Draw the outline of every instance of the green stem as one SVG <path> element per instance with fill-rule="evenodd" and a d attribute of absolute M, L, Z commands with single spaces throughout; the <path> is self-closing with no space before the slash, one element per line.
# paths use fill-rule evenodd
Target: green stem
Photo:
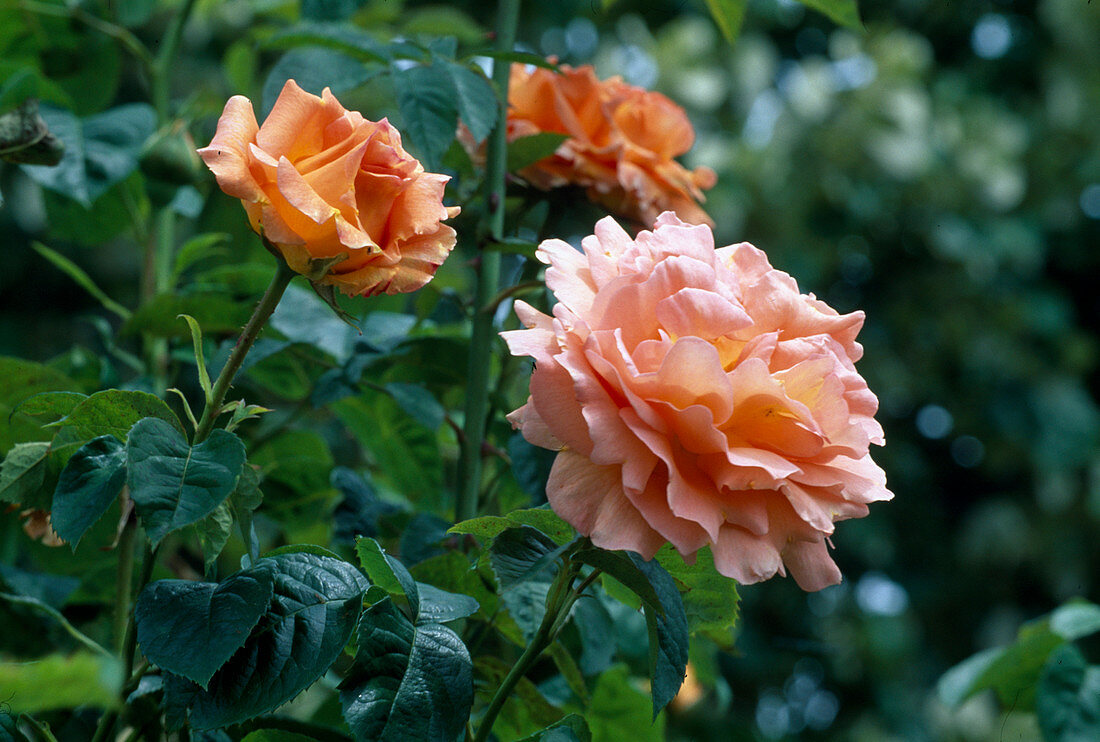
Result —
<path fill-rule="evenodd" d="M 136 540 L 136 522 L 132 514 L 127 519 L 119 539 L 118 548 L 118 561 L 116 571 L 116 578 L 113 631 L 112 635 L 115 647 L 121 652 L 124 648 L 125 636 L 129 622 L 129 613 L 131 598 Z"/>
<path fill-rule="evenodd" d="M 133 611 L 128 609 L 128 617 L 120 656 L 123 666 L 122 676 L 124 680 L 119 696 L 119 706 L 124 706 L 128 695 L 133 689 L 132 684 L 134 673 L 136 643 L 136 628 Z M 104 742 L 109 739 L 119 716 L 119 707 L 106 710 L 99 721 L 92 742 Z M 151 578 L 156 559 L 157 551 L 145 540 L 141 572 L 137 590 L 141 591 Z"/>
<path fill-rule="evenodd" d="M 551 646 L 579 593 L 570 589 L 571 584 L 577 573 L 574 565 L 567 562 L 559 571 L 548 592 L 545 613 L 536 633 L 524 651 L 505 677 L 491 700 L 488 708 L 482 719 L 474 742 L 485 742 L 489 736 L 496 718 L 511 695 L 515 687 L 533 665 L 543 651 Z"/>
<path fill-rule="evenodd" d="M 219 414 L 229 388 L 245 357 L 257 338 L 265 323 L 274 311 L 295 273 L 283 259 L 279 258 L 277 271 L 242 332 L 229 358 L 214 384 L 195 433 L 193 443 L 197 444 L 205 440 L 213 428 L 215 420 Z"/>
<path fill-rule="evenodd" d="M 468 362 L 467 391 L 465 410 L 465 433 L 459 462 L 456 519 L 463 520 L 474 517 L 477 513 L 481 482 L 482 445 L 486 426 L 493 333 L 494 299 L 498 292 L 500 269 L 500 252 L 482 249 L 479 258 L 472 333 Z M 494 63 L 493 81 L 500 97 L 497 122 L 490 136 L 487 159 L 486 185 L 487 223 L 492 240 L 500 242 L 503 232 L 505 211 L 506 139 L 507 104 L 510 64 L 499 60 Z M 514 48 L 521 0 L 500 0 L 497 25 L 497 49 L 510 52 Z"/>
<path fill-rule="evenodd" d="M 507 299 L 518 295 L 545 288 L 545 282 L 537 280 L 527 281 L 504 288 L 489 302 L 488 306 L 491 307 L 493 313 L 495 313 L 500 304 Z"/>
<path fill-rule="evenodd" d="M 163 125 L 168 122 L 170 115 L 169 105 L 170 101 L 170 74 L 173 69 L 183 30 L 195 4 L 195 0 L 184 0 L 183 5 L 173 18 L 161 42 L 159 51 L 151 67 L 153 79 L 152 86 L 152 96 L 159 123 Z"/>

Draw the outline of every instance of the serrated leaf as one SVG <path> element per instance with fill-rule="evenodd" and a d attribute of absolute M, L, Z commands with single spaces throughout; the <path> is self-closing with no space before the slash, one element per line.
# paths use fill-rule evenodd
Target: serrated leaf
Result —
<path fill-rule="evenodd" d="M 629 589 L 648 606 L 661 614 L 664 609 L 660 599 L 648 577 L 625 552 L 608 550 L 597 548 L 588 548 L 577 551 L 573 556 L 574 561 L 594 567 L 613 577 Z"/>
<path fill-rule="evenodd" d="M 707 6 L 713 18 L 726 39 L 730 44 L 734 43 L 740 31 L 747 5 L 747 0 L 706 0 Z"/>
<path fill-rule="evenodd" d="M 50 446 L 48 442 L 17 443 L 8 453 L 0 467 L 0 502 L 18 503 L 25 507 L 49 509 L 49 499 L 40 492 L 45 479 Z"/>
<path fill-rule="evenodd" d="M 856 0 L 797 0 L 802 4 L 825 15 L 839 25 L 844 26 L 858 32 L 862 32 L 864 28 L 860 18 Z"/>
<path fill-rule="evenodd" d="M 675 579 L 680 590 L 690 632 L 704 634 L 721 646 L 728 647 L 732 643 L 731 629 L 737 624 L 739 599 L 736 581 L 720 574 L 714 566 L 712 553 L 709 546 L 697 551 L 694 563 L 689 565 L 671 545 L 666 545 L 658 551 L 655 558 Z"/>
<path fill-rule="evenodd" d="M 440 64 L 449 76 L 455 92 L 459 116 L 466 125 L 476 141 L 482 141 L 488 137 L 499 115 L 500 103 L 490 82 L 484 75 L 458 63 L 448 61 L 444 61 Z"/>
<path fill-rule="evenodd" d="M 268 608 L 273 595 L 273 572 L 264 566 L 238 572 L 219 584 L 178 580 L 160 580 L 149 584 L 142 590 L 135 604 L 134 613 L 138 643 L 146 657 L 161 668 L 191 680 L 205 689 L 211 678 L 243 645 Z"/>
<path fill-rule="evenodd" d="M 585 676 L 598 675 L 612 664 L 624 627 L 616 624 L 600 598 L 592 600 L 588 599 L 579 600 L 574 606 L 572 622 L 579 634 L 581 651 L 578 663 Z M 639 614 L 638 619 L 643 620 Z"/>
<path fill-rule="evenodd" d="M 448 533 L 473 535 L 483 540 L 490 540 L 509 528 L 526 525 L 535 528 L 548 536 L 557 544 L 564 544 L 573 540 L 575 533 L 571 526 L 548 508 L 531 508 L 512 511 L 504 516 L 483 516 L 460 522 L 449 529 Z"/>
<path fill-rule="evenodd" d="M 244 444 L 234 435 L 223 430 L 214 430 L 206 440 L 195 446 L 190 446 L 180 433 L 169 424 L 157 418 L 144 418 L 131 429 L 127 449 L 128 483 L 131 497 L 151 541 L 155 546 L 167 534 L 191 524 L 210 514 L 223 502 L 236 487 L 245 459 Z"/>
<path fill-rule="evenodd" d="M 472 664 L 468 651 L 459 637 L 446 627 L 433 623 L 414 626 L 388 598 L 366 609 L 360 622 L 358 648 L 351 672 L 340 688 L 344 715 L 356 741 L 401 742 L 414 739 L 429 742 L 453 742 L 465 726 L 473 701 Z"/>
<path fill-rule="evenodd" d="M 548 590 L 558 569 L 556 557 L 562 548 L 542 532 L 528 526 L 508 528 L 497 536 L 490 549 L 490 564 L 500 586 L 500 599 L 521 630 L 525 639 L 531 641 L 543 619 Z"/>
<path fill-rule="evenodd" d="M 12 414 L 22 414 L 33 417 L 45 417 L 57 419 L 68 415 L 77 404 L 88 398 L 84 393 L 65 391 L 54 391 L 50 392 L 41 392 L 25 399 L 16 406 Z"/>
<path fill-rule="evenodd" d="M 689 639 L 687 620 L 679 592 L 671 575 L 655 560 L 648 561 L 633 552 L 627 552 L 628 556 L 649 581 L 665 611 L 659 612 L 644 603 L 643 607 L 650 635 L 649 660 L 652 683 L 653 715 L 654 720 L 659 713 L 678 692 L 686 675 Z"/>
<path fill-rule="evenodd" d="M 331 355 L 338 363 L 343 363 L 350 355 L 360 333 L 339 319 L 310 291 L 292 284 L 288 287 L 270 320 L 271 326 L 289 340 L 310 345 Z"/>
<path fill-rule="evenodd" d="M 491 584 L 492 580 L 491 575 L 479 573 L 477 564 L 472 564 L 465 555 L 455 551 L 446 551 L 412 566 L 411 573 L 419 580 L 417 589 L 421 589 L 427 580 L 431 580 L 431 584 L 446 590 L 453 594 L 463 595 L 477 601 L 482 616 L 490 615 L 498 604 L 498 598 L 487 583 Z M 429 601 L 425 596 L 421 603 Z M 489 573 L 489 567 L 485 566 L 485 571 Z M 425 608 L 422 612 L 429 610 Z"/>
<path fill-rule="evenodd" d="M 112 435 L 104 435 L 93 439 L 85 444 L 72 455 L 61 473 L 53 495 L 51 513 L 51 525 L 58 536 L 70 543 L 74 552 L 80 540 L 90 527 L 103 515 L 118 496 L 126 480 L 126 452 L 124 444 Z"/>
<path fill-rule="evenodd" d="M 1090 666 L 1075 645 L 1067 644 L 1054 651 L 1043 668 L 1036 697 L 1036 714 L 1045 742 L 1091 742 L 1100 738 L 1100 666 Z"/>
<path fill-rule="evenodd" d="M 383 588 L 392 596 L 402 597 L 408 601 L 414 620 L 419 612 L 419 595 L 417 583 L 401 562 L 388 554 L 373 538 L 358 538 L 356 542 L 356 553 L 363 569 L 372 583 Z"/>
<path fill-rule="evenodd" d="M 400 112 L 405 125 L 403 129 L 427 170 L 435 172 L 440 169 L 442 157 L 455 137 L 459 113 L 457 95 L 450 77 L 439 65 L 419 65 L 406 69 L 395 68 L 392 73 Z"/>
<path fill-rule="evenodd" d="M 183 436 L 184 429 L 177 416 L 160 398 L 144 391 L 108 389 L 94 394 L 78 403 L 66 417 L 54 424 L 59 427 L 72 427 L 80 438 L 89 439 L 107 434 L 112 435 L 124 442 L 133 425 L 143 418 L 155 418 L 165 422 Z"/>
<path fill-rule="evenodd" d="M 468 595 L 446 591 L 429 584 L 418 582 L 417 587 L 419 602 L 419 611 L 417 617 L 417 623 L 445 623 L 467 617 L 477 612 L 480 607 L 476 599 Z"/>
<path fill-rule="evenodd" d="M 271 69 L 263 85 L 262 98 L 262 110 L 257 112 L 261 120 L 267 116 L 288 79 L 294 79 L 305 90 L 319 96 L 324 87 L 330 87 L 333 93 L 337 94 L 357 86 L 369 78 L 372 73 L 360 60 L 335 50 L 315 47 L 293 48 L 281 57 Z"/>
<path fill-rule="evenodd" d="M 569 135 L 550 132 L 541 132 L 537 134 L 517 138 L 508 143 L 507 150 L 507 168 L 509 172 L 517 172 L 555 153 L 562 143 L 569 139 Z"/>
<path fill-rule="evenodd" d="M 0 356 L 0 452 L 4 452 L 17 442 L 24 442 L 42 436 L 38 422 L 12 412 L 23 401 L 41 392 L 51 392 L 59 390 L 76 391 L 80 389 L 80 385 L 70 377 L 52 368 L 28 360 Z"/>
<path fill-rule="evenodd" d="M 298 551 L 264 556 L 252 569 L 270 569 L 273 577 L 273 596 L 269 607 L 243 645 L 211 679 L 205 691 L 182 678 L 166 687 L 165 706 L 172 706 L 178 718 L 181 708 L 190 710 L 190 720 L 195 729 L 206 730 L 233 724 L 269 711 L 291 699 L 318 679 L 342 652 L 354 628 L 367 582 L 353 566 L 339 559 Z"/>
<path fill-rule="evenodd" d="M 263 493 L 259 488 L 260 478 L 257 469 L 246 461 L 242 467 L 240 476 L 236 487 L 227 500 L 233 518 L 238 522 L 250 560 L 254 560 L 259 555 L 259 546 L 258 539 L 253 526 L 253 513 L 263 502 Z"/>
<path fill-rule="evenodd" d="M 520 526 L 507 529 L 496 537 L 490 549 L 490 561 L 502 589 L 527 581 L 544 581 L 553 576 L 557 570 L 553 557 L 558 555 L 561 547 L 538 529 L 528 526 Z"/>
<path fill-rule="evenodd" d="M 196 533 L 203 556 L 204 571 L 209 579 L 215 574 L 214 569 L 217 560 L 229 539 L 234 521 L 231 509 L 227 500 L 222 503 L 211 513 L 197 523 L 195 527 Z"/>

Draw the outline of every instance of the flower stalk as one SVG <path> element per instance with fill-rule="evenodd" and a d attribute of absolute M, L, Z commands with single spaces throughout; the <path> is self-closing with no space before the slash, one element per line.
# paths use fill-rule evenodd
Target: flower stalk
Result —
<path fill-rule="evenodd" d="M 291 280 L 296 274 L 281 257 L 277 257 L 278 266 L 275 274 L 244 328 L 229 358 L 215 382 L 207 399 L 202 415 L 195 432 L 193 443 L 197 444 L 205 440 L 212 430 L 216 419 L 220 413 L 228 390 L 236 374 L 263 327 L 274 311 Z"/>
<path fill-rule="evenodd" d="M 459 464 L 455 520 L 464 520 L 476 516 L 481 486 L 482 445 L 485 435 L 489 395 L 493 334 L 493 325 L 500 274 L 500 252 L 484 249 L 484 243 L 479 256 L 472 334 L 468 359 L 464 433 Z M 489 139 L 485 182 L 487 211 L 485 220 L 491 240 L 499 243 L 503 235 L 504 222 L 505 179 L 507 167 L 507 119 L 510 64 L 498 59 L 493 67 L 493 82 L 499 96 L 497 121 Z M 500 0 L 497 25 L 497 50 L 510 52 L 514 46 L 518 24 L 520 0 Z"/>
<path fill-rule="evenodd" d="M 542 653 L 551 646 L 570 614 L 573 605 L 601 573 L 598 569 L 590 573 L 574 589 L 573 582 L 579 574 L 580 565 L 568 559 L 559 571 L 547 594 L 546 610 L 536 633 L 515 664 L 504 678 L 490 702 L 473 742 L 486 742 L 496 719 L 515 687 L 531 668 Z"/>

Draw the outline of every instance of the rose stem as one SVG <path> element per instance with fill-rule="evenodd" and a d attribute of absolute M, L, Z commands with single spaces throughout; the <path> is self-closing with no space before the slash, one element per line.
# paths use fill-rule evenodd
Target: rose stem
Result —
<path fill-rule="evenodd" d="M 273 313 L 295 273 L 282 258 L 278 258 L 278 268 L 270 283 L 244 328 L 231 354 L 213 386 L 194 435 L 193 444 L 201 443 L 210 433 L 219 414 L 227 392 L 232 381 L 267 320 Z"/>
<path fill-rule="evenodd" d="M 465 413 L 465 430 L 458 470 L 456 520 L 465 520 L 477 516 L 481 482 L 482 446 L 486 428 L 495 306 L 493 300 L 497 294 L 500 274 L 500 253 L 480 246 L 472 334 L 468 359 L 467 390 Z M 486 173 L 486 195 L 488 231 L 494 241 L 502 239 L 505 212 L 506 138 L 507 105 L 510 64 L 499 58 L 494 62 L 493 81 L 499 97 L 497 120 L 489 140 Z M 497 49 L 504 52 L 513 51 L 518 24 L 520 0 L 500 0 L 497 25 Z"/>
<path fill-rule="evenodd" d="M 535 635 L 518 660 L 505 677 L 494 695 L 486 712 L 482 719 L 474 742 L 486 742 L 496 718 L 511 695 L 516 684 L 523 678 L 542 652 L 551 645 L 567 619 L 573 605 L 602 571 L 596 569 L 574 589 L 572 584 L 579 571 L 579 565 L 567 560 L 556 577 L 547 595 L 545 614 Z"/>

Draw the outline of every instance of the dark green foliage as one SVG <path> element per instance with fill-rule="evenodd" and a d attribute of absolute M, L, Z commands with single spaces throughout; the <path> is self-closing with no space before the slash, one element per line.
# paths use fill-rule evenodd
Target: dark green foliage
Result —
<path fill-rule="evenodd" d="M 679 592 L 671 576 L 656 560 L 645 560 L 636 554 L 627 552 L 627 557 L 647 580 L 655 597 L 659 601 L 656 605 L 645 601 L 647 590 L 640 591 L 639 596 L 643 598 L 645 615 L 649 634 L 649 661 L 652 683 L 653 717 L 655 718 L 677 693 L 684 680 L 688 658 L 688 624 Z"/>
<path fill-rule="evenodd" d="M 150 106 L 143 104 L 128 104 L 82 120 L 66 111 L 55 108 L 42 108 L 41 113 L 51 132 L 65 144 L 65 151 L 60 164 L 54 167 L 40 166 L 24 166 L 25 171 L 41 185 L 75 200 L 88 207 L 111 186 L 121 181 L 137 168 L 141 146 L 155 129 L 155 114 Z"/>
<path fill-rule="evenodd" d="M 459 113 L 453 81 L 447 71 L 439 64 L 413 66 L 409 68 L 397 68 L 392 72 L 398 102 L 411 148 L 423 161 L 426 168 L 435 171 L 439 169 L 441 158 L 453 139 Z"/>
<path fill-rule="evenodd" d="M 257 566 L 234 574 L 219 584 L 178 580 L 159 580 L 148 585 L 139 596 L 135 605 L 135 619 L 138 643 L 144 655 L 161 668 L 206 688 L 211 678 L 245 642 L 260 619 L 267 611 L 273 595 L 273 573 L 268 563 L 261 561 Z"/>
<path fill-rule="evenodd" d="M 360 622 L 358 648 L 351 673 L 341 685 L 341 701 L 346 719 L 356 740 L 385 742 L 415 739 L 433 742 L 452 742 L 466 723 L 473 700 L 472 667 L 468 651 L 458 636 L 448 628 L 432 622 L 414 624 L 386 598 L 365 610 Z"/>
<path fill-rule="evenodd" d="M 78 402 L 65 417 L 55 424 L 59 427 L 72 427 L 77 435 L 83 439 L 109 434 L 121 441 L 126 441 L 131 428 L 143 418 L 155 418 L 168 423 L 179 435 L 185 433 L 182 424 L 166 403 L 148 392 L 116 390 L 112 389 L 96 393 Z"/>
<path fill-rule="evenodd" d="M 131 429 L 127 447 L 127 480 L 136 509 L 152 542 L 156 544 L 167 534 L 191 524 L 213 512 L 235 489 L 245 460 L 244 444 L 236 436 L 223 430 L 214 430 L 207 440 L 192 446 L 169 424 L 157 418 L 144 418 Z"/>
<path fill-rule="evenodd" d="M 1043 669 L 1036 697 L 1036 713 L 1044 739 L 1048 742 L 1083 742 L 1096 739 L 1100 734 L 1100 666 L 1088 664 L 1081 652 L 1071 643 L 1054 650 Z"/>
<path fill-rule="evenodd" d="M 351 565 L 333 558 L 300 551 L 264 557 L 255 565 L 254 570 L 270 570 L 273 581 L 273 596 L 270 604 L 240 649 L 211 678 L 206 690 L 175 675 L 166 687 L 165 703 L 181 718 L 184 710 L 189 710 L 191 724 L 197 729 L 212 729 L 241 721 L 266 712 L 291 699 L 322 675 L 342 651 L 353 630 L 367 583 Z"/>
<path fill-rule="evenodd" d="M 70 543 L 74 551 L 83 535 L 106 511 L 119 494 L 126 480 L 126 448 L 114 435 L 104 435 L 93 439 L 81 447 L 68 461 L 61 473 L 52 499 L 51 516 L 52 527 L 59 536 Z"/>

